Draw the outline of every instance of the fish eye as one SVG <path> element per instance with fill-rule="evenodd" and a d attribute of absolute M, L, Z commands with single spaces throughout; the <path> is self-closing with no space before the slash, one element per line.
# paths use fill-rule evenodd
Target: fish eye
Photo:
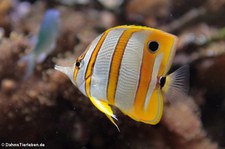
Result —
<path fill-rule="evenodd" d="M 78 60 L 76 63 L 76 67 L 80 67 L 80 62 Z"/>
<path fill-rule="evenodd" d="M 159 48 L 159 43 L 156 41 L 151 41 L 148 43 L 148 47 L 150 51 L 151 52 L 156 52 Z"/>

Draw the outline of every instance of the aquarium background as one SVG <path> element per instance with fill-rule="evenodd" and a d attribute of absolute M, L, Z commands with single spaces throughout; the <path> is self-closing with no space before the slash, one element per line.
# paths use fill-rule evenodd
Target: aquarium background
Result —
<path fill-rule="evenodd" d="M 52 0 L 34 0 L 28 1 L 20 0 L 0 0 L 0 142 L 2 149 L 6 145 L 22 143 L 35 144 L 44 144 L 44 148 L 50 148 L 59 149 L 63 148 L 84 149 L 100 148 L 107 149 L 116 148 L 123 149 L 210 149 L 225 148 L 225 21 L 225 0 L 191 0 L 187 1 L 175 0 Z M 124 115 L 114 107 L 118 119 L 117 123 L 121 132 L 99 111 L 94 107 L 87 97 L 84 97 L 65 75 L 53 69 L 55 64 L 71 65 L 94 38 L 105 30 L 111 27 L 124 24 L 141 25 L 157 28 L 177 35 L 179 39 L 176 53 L 171 72 L 185 64 L 190 64 L 190 93 L 172 101 L 165 100 L 165 106 L 162 119 L 158 125 L 149 125 L 135 121 Z M 27 63 L 17 63 L 24 56 L 32 51 L 44 13 L 51 8 L 59 9 L 61 22 L 56 45 L 54 49 L 47 57 L 44 62 L 36 64 L 32 75 L 24 79 Z"/>

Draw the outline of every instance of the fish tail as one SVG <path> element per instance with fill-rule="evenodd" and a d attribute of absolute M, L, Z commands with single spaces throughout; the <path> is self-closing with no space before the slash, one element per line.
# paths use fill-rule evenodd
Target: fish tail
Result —
<path fill-rule="evenodd" d="M 189 90 L 189 65 L 185 65 L 180 68 L 176 70 L 176 71 L 165 77 L 162 77 L 160 80 L 160 85 L 163 93 L 169 101 L 173 101 L 182 97 L 182 96 L 187 94 Z"/>
<path fill-rule="evenodd" d="M 24 75 L 24 79 L 28 78 L 31 74 L 32 75 L 35 65 L 36 60 L 35 59 L 35 55 L 32 53 L 29 54 L 24 56 L 19 60 L 19 63 L 26 62 L 27 63 L 25 77 Z"/>

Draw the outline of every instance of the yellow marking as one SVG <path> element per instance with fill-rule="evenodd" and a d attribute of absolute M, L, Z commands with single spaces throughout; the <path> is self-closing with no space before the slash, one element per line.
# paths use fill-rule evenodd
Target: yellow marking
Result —
<path fill-rule="evenodd" d="M 78 69 L 80 69 L 75 66 L 74 75 L 73 79 L 74 77 L 74 82 L 76 82 L 76 78 L 78 73 Z"/>
<path fill-rule="evenodd" d="M 107 96 L 109 103 L 109 104 L 114 105 L 115 96 L 116 88 L 118 80 L 119 73 L 123 55 L 124 53 L 125 48 L 130 38 L 134 32 L 138 31 L 138 29 L 129 29 L 125 31 L 124 32 L 121 36 L 117 45 L 114 52 L 112 59 L 110 70 L 108 84 L 107 92 Z"/>
<path fill-rule="evenodd" d="M 89 45 L 81 56 L 77 58 L 76 62 L 81 62 L 81 60 L 83 60 L 86 54 L 90 47 L 90 45 Z M 74 73 L 73 77 L 75 83 L 76 81 L 76 79 L 79 69 L 76 65 L 75 67 Z"/>
<path fill-rule="evenodd" d="M 90 92 L 91 80 L 91 76 L 93 69 L 94 64 L 96 60 L 97 56 L 98 53 L 107 35 L 110 30 L 107 30 L 107 32 L 106 30 L 97 44 L 94 50 L 93 51 L 88 64 L 85 76 L 86 82 L 85 81 L 86 86 L 85 87 L 86 91 L 86 95 L 90 98 Z"/>
<path fill-rule="evenodd" d="M 163 101 L 162 94 L 159 88 L 155 90 L 154 91 L 152 95 L 151 99 L 149 103 L 148 108 L 145 114 L 143 115 L 142 115 L 141 119 L 146 120 L 145 123 L 153 124 L 153 125 L 158 123 L 160 120 L 162 115 L 163 107 Z"/>
<path fill-rule="evenodd" d="M 165 84 L 162 89 L 163 93 L 167 93 L 168 92 L 169 86 L 171 82 L 171 76 L 170 75 L 166 77 L 166 81 Z"/>
<path fill-rule="evenodd" d="M 165 69 L 163 73 L 163 77 L 164 75 L 165 77 L 168 72 L 171 66 L 175 55 L 177 43 L 177 37 L 175 36 L 171 36 L 173 37 L 169 40 L 173 40 L 171 41 L 172 45 L 172 48 L 171 46 L 170 52 L 168 58 L 167 64 Z"/>
<path fill-rule="evenodd" d="M 128 113 L 124 113 L 126 114 L 133 119 L 137 121 L 139 121 L 143 122 L 147 124 L 151 124 L 154 125 L 158 123 L 161 119 L 163 111 L 163 99 L 161 91 L 158 89 L 153 91 L 151 99 L 148 106 L 148 109 L 144 112 L 135 113 L 135 111 Z"/>
<path fill-rule="evenodd" d="M 123 28 L 128 29 L 135 29 L 142 30 L 155 31 L 164 32 L 154 28 L 151 28 L 146 26 L 142 26 L 130 25 L 120 25 L 122 26 L 117 26 L 111 29 Z"/>
<path fill-rule="evenodd" d="M 97 109 L 104 113 L 109 119 L 117 128 L 120 132 L 118 125 L 115 123 L 114 119 L 118 120 L 117 119 L 115 115 L 114 115 L 112 110 L 110 106 L 106 103 L 100 100 L 96 99 L 95 98 L 90 96 L 90 99 L 91 101 Z"/>

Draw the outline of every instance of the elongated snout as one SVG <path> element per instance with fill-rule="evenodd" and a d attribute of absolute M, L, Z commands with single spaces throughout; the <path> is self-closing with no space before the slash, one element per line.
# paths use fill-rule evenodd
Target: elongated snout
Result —
<path fill-rule="evenodd" d="M 77 85 L 76 84 L 74 81 L 73 74 L 74 76 L 74 70 L 73 66 L 69 67 L 59 66 L 60 65 L 55 65 L 54 69 L 63 73 L 68 76 L 73 83 L 73 84 Z"/>

